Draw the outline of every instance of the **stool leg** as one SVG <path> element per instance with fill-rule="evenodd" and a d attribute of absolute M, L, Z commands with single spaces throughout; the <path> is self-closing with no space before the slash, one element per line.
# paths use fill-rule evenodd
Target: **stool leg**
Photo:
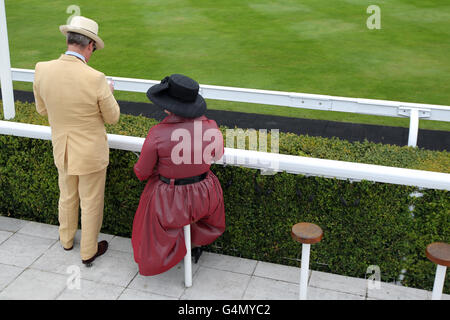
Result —
<path fill-rule="evenodd" d="M 432 294 L 432 300 L 439 300 L 441 299 L 444 283 L 446 271 L 447 266 L 437 265 L 436 273 Z"/>
<path fill-rule="evenodd" d="M 310 244 L 302 244 L 302 248 L 301 267 L 300 282 L 299 295 L 299 299 L 302 300 L 306 300 L 307 298 L 307 286 L 308 276 L 309 266 L 310 248 Z"/>
<path fill-rule="evenodd" d="M 187 225 L 183 227 L 185 240 L 185 244 L 187 252 L 184 258 L 185 279 L 185 286 L 187 287 L 191 287 L 192 285 L 192 270 L 191 249 L 191 240 L 190 225 Z"/>

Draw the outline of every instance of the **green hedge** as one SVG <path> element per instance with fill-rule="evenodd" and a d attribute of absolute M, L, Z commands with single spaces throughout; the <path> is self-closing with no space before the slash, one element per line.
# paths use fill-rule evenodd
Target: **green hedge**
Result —
<path fill-rule="evenodd" d="M 425 258 L 425 246 L 434 241 L 450 242 L 450 199 L 448 191 L 420 190 L 424 196 L 416 198 L 409 195 L 417 189 L 413 187 L 367 182 L 353 182 L 281 173 L 271 176 L 263 176 L 256 170 L 237 167 L 213 165 L 212 169 L 221 182 L 224 191 L 227 225 L 225 233 L 206 250 L 215 252 L 288 265 L 299 266 L 301 246 L 290 238 L 290 230 L 293 224 L 302 221 L 315 222 L 325 231 L 323 240 L 311 248 L 311 269 L 363 278 L 369 265 L 380 266 L 383 281 L 395 281 L 405 268 L 403 285 L 432 290 L 436 266 Z M 33 139 L 0 135 L 0 214 L 17 218 L 57 224 L 57 205 L 59 192 L 57 182 L 57 172 L 53 163 L 51 142 Z M 450 153 L 363 142 L 351 143 L 347 141 L 280 133 L 280 153 L 290 154 L 435 171 L 450 172 Z M 144 184 L 138 181 L 132 170 L 137 158 L 134 153 L 111 149 L 105 197 L 105 212 L 102 232 L 130 237 L 133 219 Z M 152 119 L 122 115 L 119 124 L 107 127 L 108 132 L 145 137 L 149 128 L 158 122 Z M 46 118 L 37 115 L 32 104 L 17 103 L 17 115 L 14 121 L 38 124 L 48 124 Z M 444 292 L 450 293 L 450 281 L 447 275 Z M 410 204 L 416 207 L 411 214 L 409 208 Z"/>

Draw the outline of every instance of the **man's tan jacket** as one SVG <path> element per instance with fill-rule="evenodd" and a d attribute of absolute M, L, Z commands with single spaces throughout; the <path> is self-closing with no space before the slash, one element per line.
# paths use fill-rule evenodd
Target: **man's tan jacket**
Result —
<path fill-rule="evenodd" d="M 34 91 L 37 112 L 42 115 L 48 115 L 49 122 L 52 130 L 52 138 L 54 161 L 57 168 L 66 171 L 68 175 L 86 175 L 104 169 L 109 163 L 109 148 L 104 123 L 114 124 L 118 122 L 120 114 L 120 109 L 110 89 L 104 74 L 90 67 L 77 57 L 63 54 L 59 59 L 37 63 L 35 68 Z M 67 161 L 65 168 L 65 158 Z"/>

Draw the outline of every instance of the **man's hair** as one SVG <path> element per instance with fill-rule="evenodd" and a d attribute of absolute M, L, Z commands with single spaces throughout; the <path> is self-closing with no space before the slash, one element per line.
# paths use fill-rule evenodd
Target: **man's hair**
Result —
<path fill-rule="evenodd" d="M 83 48 L 84 48 L 93 40 L 81 34 L 73 32 L 68 32 L 67 35 L 67 44 L 75 44 Z"/>

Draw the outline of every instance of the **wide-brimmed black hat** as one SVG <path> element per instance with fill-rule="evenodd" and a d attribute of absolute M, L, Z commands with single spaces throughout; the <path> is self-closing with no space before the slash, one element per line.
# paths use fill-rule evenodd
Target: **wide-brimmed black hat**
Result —
<path fill-rule="evenodd" d="M 195 118 L 204 114 L 206 110 L 206 103 L 202 96 L 198 94 L 199 88 L 199 84 L 194 80 L 184 75 L 178 74 L 172 74 L 170 77 L 168 76 L 163 79 L 160 84 L 155 85 L 149 88 L 147 92 L 147 97 L 155 104 L 160 107 L 176 114 L 182 117 L 189 118 Z"/>

